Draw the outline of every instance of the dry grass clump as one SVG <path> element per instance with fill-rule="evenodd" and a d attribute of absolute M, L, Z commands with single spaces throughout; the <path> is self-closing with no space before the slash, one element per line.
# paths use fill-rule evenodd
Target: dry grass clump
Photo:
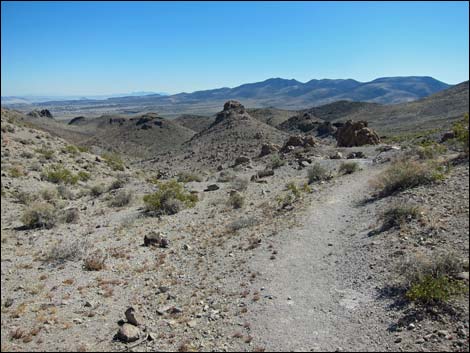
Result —
<path fill-rule="evenodd" d="M 35 202 L 27 209 L 21 218 L 21 220 L 26 227 L 31 228 L 43 228 L 50 229 L 56 224 L 57 220 L 57 212 L 55 208 L 51 204 L 42 202 Z"/>
<path fill-rule="evenodd" d="M 106 188 L 104 184 L 102 183 L 94 185 L 90 188 L 90 193 L 92 196 L 97 197 L 101 195 L 106 192 Z"/>
<path fill-rule="evenodd" d="M 202 180 L 201 176 L 198 174 L 194 172 L 182 172 L 178 174 L 177 179 L 178 182 L 186 183 L 191 182 L 201 182 Z"/>
<path fill-rule="evenodd" d="M 77 223 L 80 217 L 80 214 L 78 209 L 76 208 L 68 208 L 70 209 L 66 209 L 63 214 L 63 219 L 65 223 Z"/>
<path fill-rule="evenodd" d="M 372 182 L 372 186 L 378 191 L 378 196 L 385 197 L 404 190 L 422 185 L 433 183 L 444 179 L 446 170 L 445 166 L 439 165 L 437 163 L 423 162 L 407 159 L 402 160 L 398 160 L 394 162 Z"/>
<path fill-rule="evenodd" d="M 75 175 L 69 170 L 60 164 L 55 164 L 49 167 L 44 170 L 42 174 L 42 178 L 50 182 L 58 184 L 76 184 L 80 178 L 76 175 Z"/>
<path fill-rule="evenodd" d="M 84 260 L 84 264 L 83 265 L 85 270 L 90 271 L 99 271 L 105 268 L 106 255 L 101 250 L 97 250 L 87 256 Z"/>
<path fill-rule="evenodd" d="M 248 178 L 238 177 L 237 177 L 232 181 L 231 185 L 234 190 L 239 191 L 244 191 L 248 188 L 249 182 L 250 182 Z"/>
<path fill-rule="evenodd" d="M 382 229 L 387 230 L 393 228 L 401 228 L 405 224 L 415 219 L 420 219 L 422 215 L 422 212 L 419 206 L 415 205 L 407 204 L 398 204 L 398 203 L 385 210 L 381 216 L 383 222 Z"/>
<path fill-rule="evenodd" d="M 248 228 L 256 225 L 260 222 L 254 217 L 244 217 L 234 221 L 228 225 L 228 229 L 233 232 L 246 228 Z"/>
<path fill-rule="evenodd" d="M 122 207 L 127 205 L 131 202 L 132 198 L 132 193 L 129 191 L 123 190 L 121 190 L 115 194 L 113 198 L 109 201 L 109 205 L 112 207 Z"/>
<path fill-rule="evenodd" d="M 341 174 L 351 174 L 359 170 L 359 164 L 356 162 L 343 162 L 340 166 L 338 172 Z"/>
<path fill-rule="evenodd" d="M 23 167 L 19 165 L 14 165 L 16 166 L 12 166 L 9 170 L 9 176 L 13 178 L 18 178 L 26 175 L 26 172 L 25 172 Z"/>
<path fill-rule="evenodd" d="M 241 194 L 238 192 L 232 192 L 229 199 L 229 204 L 235 209 L 239 209 L 243 207 L 245 202 L 245 197 Z"/>
<path fill-rule="evenodd" d="M 84 252 L 88 247 L 89 245 L 86 241 L 78 239 L 72 240 L 68 239 L 66 240 L 62 240 L 50 248 L 48 252 L 44 257 L 45 262 L 62 263 L 68 261 L 79 260 L 83 256 Z"/>

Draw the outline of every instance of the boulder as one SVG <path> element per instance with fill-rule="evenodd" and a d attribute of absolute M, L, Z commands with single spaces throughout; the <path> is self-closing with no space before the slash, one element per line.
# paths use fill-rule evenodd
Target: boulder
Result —
<path fill-rule="evenodd" d="M 166 237 L 163 233 L 159 232 L 150 232 L 150 233 L 144 236 L 144 245 L 147 246 L 157 246 L 163 248 L 164 248 L 168 247 L 169 243 L 168 239 Z"/>
<path fill-rule="evenodd" d="M 442 136 L 440 142 L 442 143 L 449 140 L 454 139 L 456 136 L 454 132 L 452 131 L 447 131 L 449 132 L 445 132 Z"/>
<path fill-rule="evenodd" d="M 51 113 L 48 109 L 43 109 L 41 110 L 34 110 L 27 114 L 27 115 L 35 118 L 44 117 L 48 118 L 53 119 L 53 115 Z"/>
<path fill-rule="evenodd" d="M 250 163 L 250 158 L 249 158 L 245 156 L 241 156 L 237 158 L 236 159 L 234 165 L 237 166 L 242 164 L 246 164 Z"/>
<path fill-rule="evenodd" d="M 330 124 L 332 123 L 327 121 L 322 123 L 317 127 L 317 132 L 319 136 L 326 136 L 333 135 L 337 132 L 337 128 L 334 125 Z"/>
<path fill-rule="evenodd" d="M 373 144 L 371 145 L 375 145 L 380 143 L 380 139 L 376 132 L 368 127 L 368 123 L 365 121 L 355 121 L 349 120 L 340 128 L 338 130 L 336 134 L 337 144 L 340 147 L 352 147 Z"/>
<path fill-rule="evenodd" d="M 357 152 L 352 152 L 348 154 L 347 159 L 361 159 L 366 158 L 365 154 L 363 152 L 359 151 Z"/>
<path fill-rule="evenodd" d="M 117 338 L 123 342 L 133 342 L 138 340 L 140 336 L 140 332 L 139 328 L 133 325 L 128 323 L 124 323 L 120 328 L 117 334 Z"/>
<path fill-rule="evenodd" d="M 142 316 L 138 313 L 137 313 L 133 307 L 129 307 L 125 312 L 126 320 L 127 320 L 129 324 L 131 324 L 135 326 L 139 326 L 143 324 L 143 320 Z"/>
<path fill-rule="evenodd" d="M 208 185 L 206 189 L 204 191 L 208 192 L 209 191 L 215 191 L 220 189 L 220 187 L 219 186 L 215 184 L 210 184 L 212 185 Z"/>
<path fill-rule="evenodd" d="M 291 151 L 296 147 L 300 147 L 315 146 L 316 142 L 313 136 L 308 136 L 304 137 L 300 135 L 293 135 L 295 136 L 290 136 L 288 140 L 286 142 L 281 150 L 283 153 L 287 153 Z"/>
<path fill-rule="evenodd" d="M 331 155 L 330 156 L 329 158 L 332 159 L 342 159 L 343 157 L 342 153 L 338 151 L 337 151 Z"/>
<path fill-rule="evenodd" d="M 267 144 L 263 144 L 261 149 L 260 156 L 260 157 L 264 157 L 265 156 L 279 151 L 280 147 L 277 145 L 269 143 L 265 143 Z"/>

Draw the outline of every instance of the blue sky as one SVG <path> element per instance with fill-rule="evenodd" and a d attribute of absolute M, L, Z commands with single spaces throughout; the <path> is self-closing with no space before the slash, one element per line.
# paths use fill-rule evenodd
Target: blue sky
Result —
<path fill-rule="evenodd" d="M 303 82 L 316 78 L 349 78 L 366 81 L 385 76 L 432 76 L 444 82 L 454 84 L 469 79 L 469 2 L 357 2 L 176 2 L 1 2 L 1 95 L 92 95 L 139 91 L 153 91 L 173 93 L 238 85 L 243 83 L 260 81 L 272 77 L 294 78 Z"/>

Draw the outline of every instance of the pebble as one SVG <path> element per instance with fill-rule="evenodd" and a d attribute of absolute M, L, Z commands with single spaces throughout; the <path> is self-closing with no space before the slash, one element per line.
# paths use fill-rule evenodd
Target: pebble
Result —
<path fill-rule="evenodd" d="M 401 337 L 397 337 L 394 342 L 397 343 L 398 343 L 402 342 L 402 338 Z"/>

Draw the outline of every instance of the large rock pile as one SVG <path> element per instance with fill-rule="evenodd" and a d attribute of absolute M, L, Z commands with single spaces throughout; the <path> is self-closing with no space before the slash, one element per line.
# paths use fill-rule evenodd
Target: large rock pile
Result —
<path fill-rule="evenodd" d="M 293 150 L 297 147 L 309 147 L 315 146 L 316 142 L 313 136 L 309 136 L 293 135 L 295 136 L 290 136 L 289 138 L 284 145 L 281 150 L 281 152 L 286 153 L 287 153 Z"/>
<path fill-rule="evenodd" d="M 31 117 L 37 118 L 44 117 L 52 119 L 53 117 L 52 113 L 47 109 L 43 109 L 41 110 L 34 110 L 28 113 L 27 115 Z"/>
<path fill-rule="evenodd" d="M 380 139 L 376 132 L 368 127 L 367 121 L 355 121 L 349 120 L 340 128 L 338 130 L 336 134 L 337 143 L 338 147 L 352 147 L 366 145 L 370 144 L 375 145 L 380 143 Z"/>
<path fill-rule="evenodd" d="M 249 117 L 248 113 L 246 112 L 245 108 L 240 102 L 233 100 L 228 100 L 224 105 L 223 111 L 219 112 L 216 116 L 216 121 L 212 124 L 215 125 L 229 118 L 231 118 L 248 119 Z"/>

